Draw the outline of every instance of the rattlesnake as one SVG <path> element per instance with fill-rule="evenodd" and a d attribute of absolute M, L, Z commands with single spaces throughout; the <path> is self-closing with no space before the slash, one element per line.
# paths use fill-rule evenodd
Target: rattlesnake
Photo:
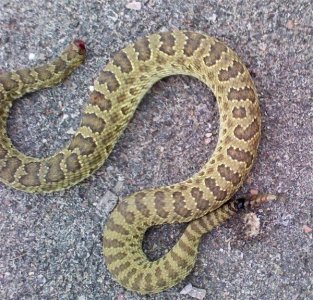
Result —
<path fill-rule="evenodd" d="M 116 279 L 126 288 L 144 293 L 157 292 L 174 285 L 187 275 L 193 267 L 201 235 L 225 220 L 237 210 L 237 201 L 226 203 L 243 182 L 254 161 L 260 137 L 260 113 L 257 95 L 253 82 L 246 68 L 235 53 L 223 43 L 214 38 L 199 33 L 175 31 L 155 34 L 142 38 L 118 52 L 96 79 L 92 93 L 85 109 L 80 126 L 67 147 L 50 157 L 40 159 L 26 156 L 13 146 L 6 132 L 6 122 L 13 100 L 25 94 L 61 82 L 85 57 L 85 44 L 77 39 L 52 63 L 40 67 L 9 72 L 0 75 L 0 181 L 14 188 L 30 192 L 50 192 L 70 187 L 88 176 L 102 165 L 129 121 L 143 96 L 155 82 L 166 76 L 177 74 L 191 75 L 202 81 L 211 88 L 216 97 L 220 114 L 220 129 L 218 143 L 212 156 L 199 172 L 186 181 L 168 186 L 140 191 L 128 197 L 119 203 L 111 215 L 104 229 L 104 256 L 108 268 Z M 183 234 L 173 249 L 157 261 L 150 262 L 143 252 L 141 245 L 144 233 L 149 226 L 174 222 L 190 222 Z"/>

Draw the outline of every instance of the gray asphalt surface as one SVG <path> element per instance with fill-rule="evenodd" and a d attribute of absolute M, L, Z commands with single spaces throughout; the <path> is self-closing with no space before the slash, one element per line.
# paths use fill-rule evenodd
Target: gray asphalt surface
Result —
<path fill-rule="evenodd" d="M 0 299 L 191 299 L 178 293 L 188 282 L 207 291 L 206 299 L 313 299 L 313 233 L 305 233 L 303 226 L 313 227 L 313 105 L 312 76 L 313 62 L 313 5 L 310 0 L 290 1 L 185 1 L 141 0 L 141 9 L 137 11 L 126 8 L 124 1 L 34 1 L 2 0 L 0 4 L 0 69 L 6 70 L 45 63 L 54 57 L 72 40 L 78 37 L 85 40 L 88 48 L 88 60 L 69 80 L 60 86 L 24 97 L 14 105 L 9 122 L 9 133 L 18 149 L 30 155 L 45 156 L 53 153 L 66 144 L 77 127 L 94 78 L 113 53 L 135 39 L 150 33 L 178 28 L 198 31 L 218 37 L 238 52 L 252 73 L 259 93 L 263 118 L 263 135 L 257 162 L 239 195 L 253 189 L 277 195 L 279 199 L 255 211 L 261 222 L 261 232 L 254 238 L 246 238 L 243 233 L 243 213 L 203 238 L 195 269 L 182 283 L 158 295 L 144 297 L 127 291 L 113 281 L 104 264 L 102 254 L 102 230 L 108 216 L 119 198 L 142 188 L 168 184 L 186 179 L 200 168 L 213 151 L 218 131 L 218 113 L 212 93 L 197 80 L 181 76 L 168 78 L 156 84 L 145 97 L 134 118 L 108 160 L 100 170 L 80 184 L 66 191 L 44 195 L 19 192 L 0 184 Z M 156 230 L 149 230 L 144 246 L 150 257 L 158 257 L 173 245 L 180 232 L 181 226 L 166 226 Z"/>

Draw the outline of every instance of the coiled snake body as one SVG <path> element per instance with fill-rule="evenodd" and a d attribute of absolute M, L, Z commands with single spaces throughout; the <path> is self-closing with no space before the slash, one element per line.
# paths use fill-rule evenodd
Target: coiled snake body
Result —
<path fill-rule="evenodd" d="M 195 261 L 200 238 L 203 234 L 227 219 L 236 211 L 237 202 L 227 202 L 242 183 L 253 164 L 260 138 L 260 114 L 257 96 L 253 82 L 246 68 L 235 53 L 220 41 L 199 33 L 176 31 L 154 34 L 140 39 L 117 53 L 95 80 L 94 88 L 84 112 L 80 126 L 67 147 L 50 157 L 41 159 L 26 156 L 13 146 L 6 132 L 6 122 L 12 101 L 26 93 L 56 84 L 70 74 L 73 69 L 85 59 L 85 45 L 80 41 L 75 41 L 52 63 L 36 68 L 8 72 L 0 75 L 0 181 L 12 187 L 29 192 L 47 192 L 60 190 L 72 186 L 85 178 L 102 165 L 129 121 L 143 96 L 155 82 L 166 76 L 177 74 L 191 75 L 202 81 L 211 88 L 216 97 L 220 114 L 220 129 L 218 143 L 212 156 L 199 172 L 186 181 L 169 186 L 143 190 L 129 196 L 119 203 L 111 215 L 104 229 L 104 254 L 107 267 L 116 279 L 126 288 L 144 293 L 158 292 L 174 285 L 184 278 L 191 270 Z M 143 252 L 141 243 L 145 232 L 149 226 L 174 222 L 190 222 L 177 244 L 164 256 L 156 261 L 149 261 Z"/>

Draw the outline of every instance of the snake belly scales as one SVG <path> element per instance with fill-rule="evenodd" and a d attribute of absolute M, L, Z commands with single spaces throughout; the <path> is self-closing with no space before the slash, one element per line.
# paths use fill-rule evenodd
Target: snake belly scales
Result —
<path fill-rule="evenodd" d="M 123 199 L 112 212 L 105 226 L 104 233 L 104 257 L 108 269 L 119 283 L 128 289 L 137 291 L 144 294 L 159 292 L 180 282 L 193 268 L 196 258 L 198 245 L 202 235 L 223 222 L 237 211 L 236 201 L 228 201 L 244 181 L 254 162 L 260 138 L 261 121 L 258 99 L 254 84 L 247 69 L 236 54 L 223 43 L 214 38 L 196 32 L 174 31 L 154 34 L 140 39 L 118 52 L 100 73 L 94 83 L 94 89 L 83 113 L 80 126 L 66 147 L 53 155 L 45 158 L 37 158 L 26 156 L 14 147 L 6 131 L 8 114 L 13 101 L 27 93 L 54 85 L 65 79 L 85 58 L 85 45 L 80 39 L 73 42 L 51 63 L 38 67 L 18 70 L 0 74 L 0 181 L 11 187 L 28 192 L 50 192 L 64 189 L 76 184 L 88 176 L 102 165 L 130 120 L 139 103 L 145 94 L 155 82 L 167 76 L 180 74 L 193 76 L 205 83 L 213 92 L 217 100 L 220 116 L 219 138 L 214 152 L 209 160 L 200 171 L 187 180 L 173 185 L 139 191 Z M 176 222 L 190 222 L 174 247 L 162 257 L 155 261 L 149 261 L 142 249 L 142 241 L 146 230 L 151 226 Z"/>

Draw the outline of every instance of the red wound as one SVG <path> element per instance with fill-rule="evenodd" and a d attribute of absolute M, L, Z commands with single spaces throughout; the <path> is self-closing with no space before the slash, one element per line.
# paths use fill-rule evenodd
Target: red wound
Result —
<path fill-rule="evenodd" d="M 86 49 L 86 47 L 84 41 L 78 39 L 74 41 L 74 43 L 80 50 L 84 52 Z"/>

